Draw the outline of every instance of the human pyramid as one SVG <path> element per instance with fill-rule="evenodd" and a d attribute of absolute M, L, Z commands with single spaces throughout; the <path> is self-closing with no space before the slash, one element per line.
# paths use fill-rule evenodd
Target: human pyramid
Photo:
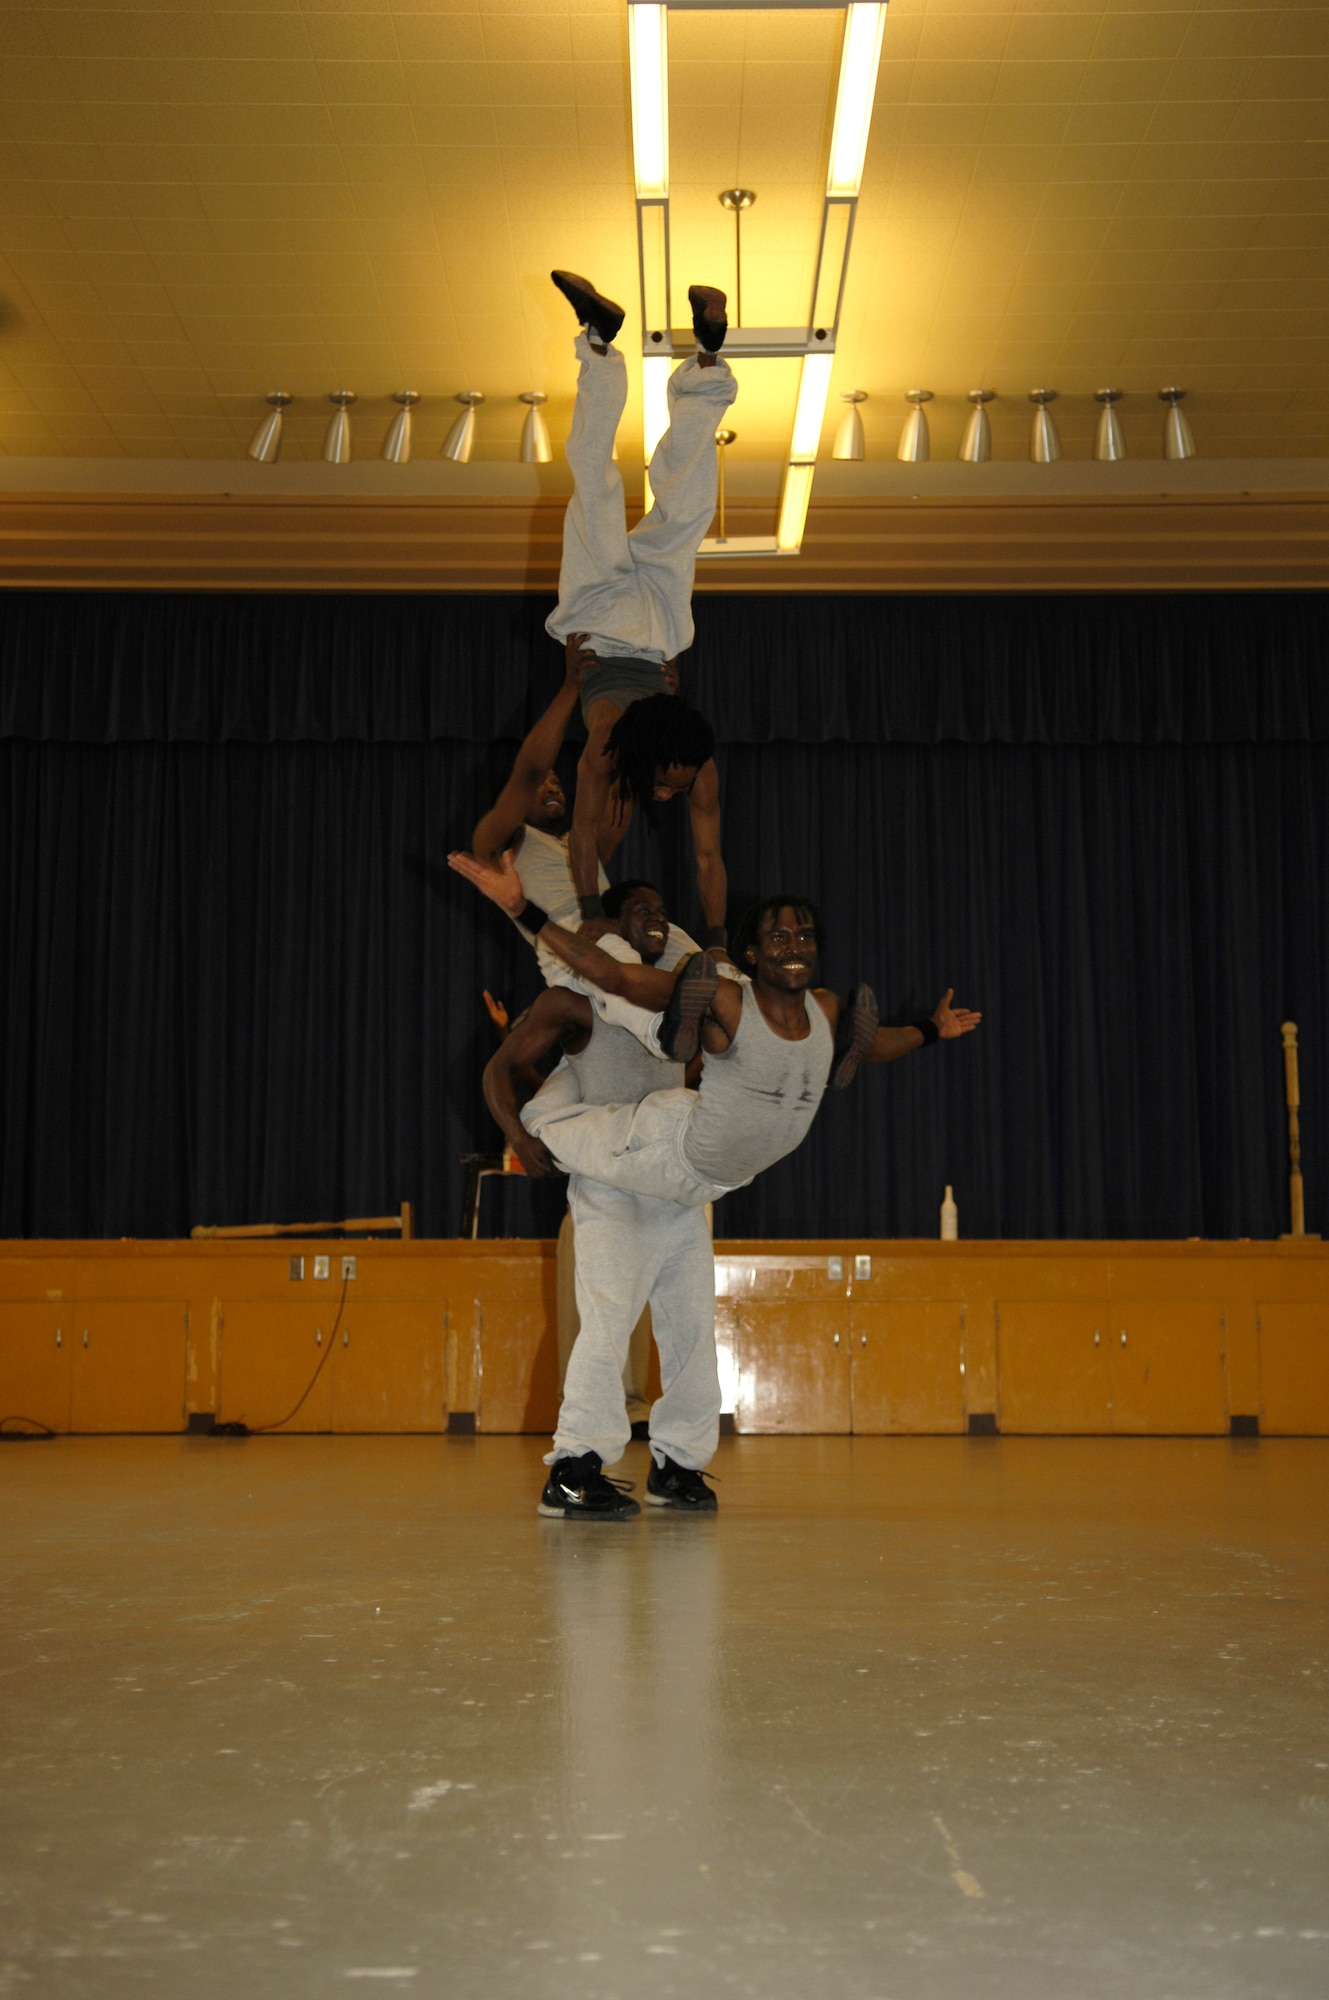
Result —
<path fill-rule="evenodd" d="M 721 1399 L 715 1344 L 713 1253 L 707 1209 L 802 1144 L 826 1090 L 846 1088 L 862 1063 L 883 1063 L 974 1030 L 982 1016 L 941 1000 L 931 1016 L 906 1026 L 880 1026 L 872 989 L 860 983 L 845 1002 L 811 982 L 824 939 L 817 907 L 787 890 L 766 896 L 745 914 L 729 947 L 713 730 L 678 691 L 677 658 L 693 641 L 691 602 L 697 552 L 717 504 L 716 428 L 738 389 L 721 351 L 727 329 L 725 293 L 703 285 L 688 290 L 698 348 L 669 378 L 669 424 L 650 461 L 653 508 L 629 533 L 612 445 L 626 399 L 626 363 L 614 343 L 625 313 L 582 278 L 557 270 L 551 278 L 577 312 L 579 376 L 567 453 L 575 484 L 565 517 L 559 599 L 546 630 L 566 648 L 564 685 L 522 744 L 502 793 L 449 865 L 507 913 L 532 942 L 547 985 L 485 1070 L 485 1098 L 529 1175 L 567 1174 L 576 1248 L 576 1298 L 580 1321 L 538 1511 L 555 1518 L 624 1521 L 641 1512 L 626 1482 L 606 1477 L 631 1440 L 622 1375 L 633 1330 L 649 1302 L 663 1389 L 650 1411 L 647 1503 L 696 1515 L 717 1510 L 704 1472 L 717 1447 Z M 659 891 L 644 881 L 610 886 L 603 866 L 623 840 L 637 804 L 665 803 L 688 799 L 706 949 L 671 924 Z M 554 762 L 579 701 L 587 731 L 569 832 Z M 539 1082 L 534 1065 L 557 1049 L 564 1060 L 522 1103 L 523 1085 Z"/>

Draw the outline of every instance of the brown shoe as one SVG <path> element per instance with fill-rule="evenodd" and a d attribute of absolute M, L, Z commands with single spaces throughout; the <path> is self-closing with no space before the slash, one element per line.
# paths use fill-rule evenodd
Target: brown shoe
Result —
<path fill-rule="evenodd" d="M 726 293 L 715 288 L 701 285 L 691 285 L 688 292 L 689 302 L 692 309 L 694 332 L 698 342 L 707 352 L 716 353 L 722 346 L 728 329 Z"/>
<path fill-rule="evenodd" d="M 580 323 L 607 346 L 613 341 L 624 321 L 626 309 L 599 294 L 586 278 L 555 269 L 551 274 L 552 281 L 572 305 Z"/>

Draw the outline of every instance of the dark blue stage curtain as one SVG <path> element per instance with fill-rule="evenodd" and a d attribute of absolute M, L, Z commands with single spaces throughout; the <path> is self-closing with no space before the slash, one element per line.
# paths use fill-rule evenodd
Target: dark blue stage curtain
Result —
<path fill-rule="evenodd" d="M 927 1012 L 946 985 L 986 1016 L 977 1036 L 868 1073 L 826 1107 L 806 1146 L 719 1211 L 722 1235 L 831 1237 L 933 1234 L 944 1182 L 954 1183 L 965 1236 L 1274 1236 L 1287 1224 L 1280 1021 L 1300 1023 L 1308 1228 L 1326 1227 L 1329 1009 L 1329 601 L 1246 596 L 1174 599 L 701 599 L 693 694 L 718 721 L 733 902 L 781 886 L 815 895 L 827 916 L 826 982 L 872 978 L 889 1019 Z M 411 1198 L 424 1233 L 453 1233 L 462 1190 L 457 1155 L 495 1143 L 478 1085 L 491 1040 L 480 989 L 520 1002 L 535 990 L 531 960 L 512 928 L 437 866 L 468 830 L 491 776 L 558 676 L 539 600 L 20 594 L 0 600 L 0 1235 L 177 1236 L 194 1224 L 382 1213 Z M 676 810 L 633 832 L 621 871 L 659 878 L 685 920 L 695 917 L 686 831 Z M 509 1233 L 546 1233 L 557 1223 L 559 1189 L 506 1186 L 489 1212 Z"/>

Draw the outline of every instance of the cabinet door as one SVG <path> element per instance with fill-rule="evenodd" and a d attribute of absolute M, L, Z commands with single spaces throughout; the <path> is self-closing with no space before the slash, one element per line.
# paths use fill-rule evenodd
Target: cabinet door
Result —
<path fill-rule="evenodd" d="M 312 1381 L 327 1351 L 338 1302 L 334 1299 L 318 1303 L 273 1303 L 261 1300 L 223 1302 L 219 1344 L 219 1420 L 242 1421 L 256 1429 L 277 1423 L 291 1412 Z M 328 1359 L 296 1415 L 280 1428 L 289 1433 L 326 1432 L 332 1429 L 332 1358 Z"/>
<path fill-rule="evenodd" d="M 71 1429 L 77 1433 L 176 1432 L 184 1429 L 187 1317 L 185 1301 L 97 1301 L 74 1305 L 76 1334 L 72 1360 Z"/>
<path fill-rule="evenodd" d="M 1018 1300 L 998 1303 L 998 1378 L 1000 1429 L 1009 1433 L 1099 1434 L 1111 1431 L 1107 1337 L 1111 1322 L 1106 1302 Z"/>
<path fill-rule="evenodd" d="M 511 1259 L 474 1272 L 466 1291 L 454 1280 L 450 1298 L 458 1390 L 465 1376 L 465 1346 L 473 1342 L 476 1373 L 471 1399 L 459 1401 L 457 1408 L 475 1407 L 477 1430 L 488 1433 L 543 1432 L 553 1430 L 559 1403 L 554 1260 Z"/>
<path fill-rule="evenodd" d="M 743 1303 L 738 1312 L 736 1429 L 741 1432 L 822 1435 L 847 1434 L 851 1428 L 848 1346 L 848 1313 L 844 1300 L 818 1304 L 780 1301 L 766 1306 L 759 1302 Z"/>
<path fill-rule="evenodd" d="M 956 1302 L 904 1301 L 865 1303 L 855 1301 L 850 1312 L 852 1427 L 856 1434 L 913 1433 L 955 1433 L 965 1429 L 963 1307 Z"/>
<path fill-rule="evenodd" d="M 1329 1435 L 1329 1304 L 1261 1303 L 1258 1308 L 1261 1381 L 1261 1430 L 1270 1435 Z"/>
<path fill-rule="evenodd" d="M 12 1428 L 21 1429 L 25 1422 L 64 1434 L 70 1428 L 70 1410 L 73 1306 L 6 1302 L 0 1309 L 0 1419 L 13 1419 Z"/>
<path fill-rule="evenodd" d="M 430 1303 L 357 1302 L 346 1307 L 329 1370 L 332 1376 L 332 1429 L 338 1432 L 394 1433 L 401 1432 L 440 1432 L 444 1427 L 444 1308 Z"/>
<path fill-rule="evenodd" d="M 1164 1301 L 1135 1301 L 1113 1304 L 1109 1335 L 1113 1432 L 1123 1434 L 1226 1434 L 1228 1427 L 1223 1321 L 1220 1308 L 1214 1301 L 1175 1299 Z"/>

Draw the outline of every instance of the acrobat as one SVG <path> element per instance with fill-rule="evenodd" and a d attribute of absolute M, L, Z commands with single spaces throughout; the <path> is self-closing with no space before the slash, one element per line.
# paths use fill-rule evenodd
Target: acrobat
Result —
<path fill-rule="evenodd" d="M 573 273 L 554 271 L 552 280 L 573 306 L 581 326 L 574 346 L 580 363 L 573 423 L 566 447 L 575 487 L 565 515 L 559 600 L 545 627 L 561 643 L 574 639 L 591 655 L 581 700 L 588 736 L 580 767 L 568 853 L 583 919 L 600 919 L 596 848 L 605 813 L 615 801 L 620 814 L 687 796 L 707 944 L 723 944 L 728 885 L 720 847 L 719 789 L 711 726 L 678 695 L 675 661 L 694 639 L 691 603 L 697 551 L 715 512 L 717 488 L 716 430 L 738 390 L 720 351 L 727 329 L 725 293 L 700 284 L 689 289 L 698 352 L 673 371 L 668 384 L 669 424 L 650 459 L 651 511 L 629 532 L 626 527 L 622 481 L 613 459 L 614 438 L 628 392 L 626 362 L 613 343 L 625 317 L 623 309 Z"/>

